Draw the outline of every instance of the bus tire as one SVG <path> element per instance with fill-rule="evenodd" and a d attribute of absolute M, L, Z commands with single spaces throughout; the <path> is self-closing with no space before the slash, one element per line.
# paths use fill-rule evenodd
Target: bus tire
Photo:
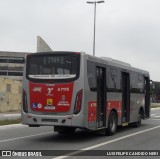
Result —
<path fill-rule="evenodd" d="M 115 111 L 111 111 L 110 116 L 109 114 L 108 124 L 108 128 L 106 130 L 106 135 L 109 135 L 110 136 L 115 134 L 117 127 L 117 115 Z"/>
<path fill-rule="evenodd" d="M 142 117 L 141 113 L 138 114 L 138 118 L 137 122 L 134 123 L 134 127 L 139 127 L 141 125 L 141 121 Z"/>

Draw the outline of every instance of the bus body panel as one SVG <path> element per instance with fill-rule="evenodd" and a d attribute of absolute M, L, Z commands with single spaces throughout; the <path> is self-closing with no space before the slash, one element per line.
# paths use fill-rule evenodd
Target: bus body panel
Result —
<path fill-rule="evenodd" d="M 143 100 L 144 94 L 132 93 L 131 92 L 131 96 L 130 111 L 130 123 L 135 122 L 137 119 L 138 114 L 140 107 L 143 107 L 144 109 L 144 104 Z"/>
<path fill-rule="evenodd" d="M 107 95 L 107 120 L 109 116 L 109 115 L 112 110 L 116 110 L 117 111 L 118 119 L 118 125 L 121 125 L 122 123 L 122 93 L 110 92 L 108 92 Z M 108 120 L 105 121 L 108 123 Z"/>

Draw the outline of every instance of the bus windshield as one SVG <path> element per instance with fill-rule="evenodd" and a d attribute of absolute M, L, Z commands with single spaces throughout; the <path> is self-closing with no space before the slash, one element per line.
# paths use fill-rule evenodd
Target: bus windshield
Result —
<path fill-rule="evenodd" d="M 27 78 L 29 78 L 31 80 L 52 80 L 50 79 L 57 80 L 66 80 L 73 79 L 71 80 L 78 78 L 79 74 L 80 55 L 81 54 L 59 54 L 61 55 L 55 54 L 46 54 L 41 55 L 32 55 L 28 56 L 27 61 Z"/>

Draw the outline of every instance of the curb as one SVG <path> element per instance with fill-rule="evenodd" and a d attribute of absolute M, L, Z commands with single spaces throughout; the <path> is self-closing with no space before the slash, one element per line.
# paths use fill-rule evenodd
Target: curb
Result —
<path fill-rule="evenodd" d="M 3 120 L 15 120 L 21 118 L 21 114 L 19 113 L 17 114 L 0 114 L 0 118 L 1 122 Z"/>

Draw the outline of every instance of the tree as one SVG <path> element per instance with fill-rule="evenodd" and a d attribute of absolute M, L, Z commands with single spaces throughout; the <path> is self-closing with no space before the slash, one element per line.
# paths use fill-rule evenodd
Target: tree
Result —
<path fill-rule="evenodd" d="M 150 91 L 152 98 L 153 100 L 154 98 L 154 102 L 160 102 L 160 82 L 153 82 L 155 83 L 151 83 L 151 89 L 150 87 L 151 93 Z"/>

